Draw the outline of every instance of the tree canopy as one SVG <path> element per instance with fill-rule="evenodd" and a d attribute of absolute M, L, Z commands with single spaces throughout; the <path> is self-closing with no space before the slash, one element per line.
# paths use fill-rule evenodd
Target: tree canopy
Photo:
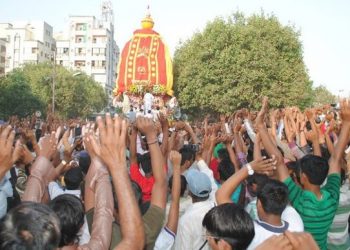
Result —
<path fill-rule="evenodd" d="M 38 109 L 45 113 L 46 109 L 52 102 L 52 83 L 54 77 L 55 85 L 55 110 L 62 118 L 70 118 L 79 116 L 84 117 L 94 112 L 101 111 L 108 103 L 107 95 L 101 86 L 90 77 L 83 72 L 75 73 L 59 65 L 56 66 L 55 71 L 52 64 L 42 63 L 44 64 L 27 64 L 22 67 L 11 72 L 6 77 L 0 78 L 0 85 L 7 83 L 11 88 L 7 87 L 9 91 L 14 89 L 17 85 L 26 86 L 27 95 L 34 98 L 40 105 L 35 105 L 35 110 Z M 22 116 L 32 112 L 31 105 L 25 106 L 23 113 L 14 112 L 12 107 L 5 104 L 5 109 L 9 110 L 9 114 Z M 25 95 L 17 96 L 16 103 L 20 104 Z M 9 97 L 14 94 L 8 93 Z"/>
<path fill-rule="evenodd" d="M 319 86 L 314 88 L 313 91 L 313 106 L 321 106 L 327 104 L 332 104 L 336 102 L 336 96 L 331 93 L 325 86 L 321 85 Z"/>
<path fill-rule="evenodd" d="M 241 13 L 237 12 L 228 18 L 217 18 L 206 26 L 202 32 L 197 32 L 188 40 L 177 47 L 174 57 L 174 88 L 183 109 L 191 113 L 210 112 L 228 113 L 238 108 L 245 107 L 258 108 L 262 96 L 268 96 L 272 106 L 279 106 L 296 105 L 302 108 L 311 104 L 312 83 L 309 78 L 303 59 L 302 45 L 299 38 L 299 32 L 292 26 L 283 26 L 275 16 L 262 13 L 248 17 L 246 17 Z"/>

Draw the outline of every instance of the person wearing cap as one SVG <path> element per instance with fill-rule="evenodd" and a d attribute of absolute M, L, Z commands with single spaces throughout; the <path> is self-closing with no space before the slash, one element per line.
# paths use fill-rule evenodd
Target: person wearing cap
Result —
<path fill-rule="evenodd" d="M 209 246 L 205 242 L 206 240 L 204 236 L 205 234 L 204 229 L 202 225 L 202 221 L 206 213 L 215 205 L 212 199 L 209 199 L 212 188 L 211 181 L 208 176 L 204 173 L 195 169 L 189 169 L 185 175 L 188 186 L 189 194 L 192 199 L 192 204 L 181 217 L 179 223 L 177 236 L 175 242 L 175 250 L 186 249 L 209 249 Z"/>

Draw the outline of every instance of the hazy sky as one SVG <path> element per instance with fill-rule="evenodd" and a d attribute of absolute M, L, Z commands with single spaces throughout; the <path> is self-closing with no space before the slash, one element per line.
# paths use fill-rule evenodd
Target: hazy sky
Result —
<path fill-rule="evenodd" d="M 262 9 L 267 13 L 274 13 L 283 24 L 292 23 L 301 33 L 301 38 L 304 49 L 304 59 L 315 86 L 323 84 L 335 94 L 350 95 L 350 68 L 349 64 L 350 52 L 350 0 L 344 0 L 217 0 L 179 0 L 175 1 L 163 0 L 131 0 L 117 1 L 112 1 L 115 17 L 115 36 L 120 49 L 131 36 L 133 31 L 140 27 L 140 21 L 146 13 L 146 7 L 149 3 L 151 7 L 151 13 L 155 22 L 155 30 L 160 33 L 173 53 L 179 40 L 190 38 L 194 31 L 201 30 L 207 22 L 218 16 L 226 17 L 238 9 L 248 15 L 258 12 Z M 0 0 L 0 22 L 9 22 L 17 20 L 43 20 L 54 27 L 54 33 L 66 29 L 69 15 L 94 15 L 98 17 L 100 13 L 101 0 Z"/>

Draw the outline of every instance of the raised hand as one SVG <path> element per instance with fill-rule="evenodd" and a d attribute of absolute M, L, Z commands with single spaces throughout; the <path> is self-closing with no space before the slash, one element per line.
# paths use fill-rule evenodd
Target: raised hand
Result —
<path fill-rule="evenodd" d="M 12 150 L 15 134 L 11 127 L 12 126 L 8 126 L 4 129 L 2 129 L 2 131 L 0 135 L 0 179 L 2 179 L 3 175 L 12 167 L 13 163 Z"/>
<path fill-rule="evenodd" d="M 274 170 L 276 170 L 276 166 L 277 162 L 273 156 L 272 158 L 268 159 L 261 158 L 253 161 L 249 163 L 254 171 L 265 174 L 270 173 Z"/>
<path fill-rule="evenodd" d="M 343 123 L 344 122 L 350 122 L 350 103 L 348 99 L 343 99 L 340 103 L 340 110 L 341 108 L 340 115 Z"/>
<path fill-rule="evenodd" d="M 257 116 L 255 120 L 256 125 L 261 126 L 261 125 L 264 126 L 264 119 L 265 115 L 268 111 L 268 97 L 264 96 L 266 97 L 263 98 L 262 105 L 261 109 Z"/>
<path fill-rule="evenodd" d="M 40 146 L 39 155 L 40 156 L 47 158 L 49 160 L 51 160 L 53 157 L 57 149 L 57 144 L 56 133 L 52 131 L 51 135 L 47 135 L 41 138 L 40 142 Z"/>
<path fill-rule="evenodd" d="M 86 140 L 87 142 L 87 147 L 89 148 L 89 143 L 91 140 L 92 148 L 94 153 L 106 164 L 110 171 L 117 169 L 126 167 L 126 156 L 125 154 L 126 148 L 127 122 L 116 116 L 113 121 L 108 113 L 104 122 L 101 117 L 97 117 L 97 122 L 99 130 L 100 138 L 100 143 L 98 143 L 94 135 L 90 133 Z M 88 150 L 92 151 L 91 149 Z"/>
<path fill-rule="evenodd" d="M 136 125 L 139 131 L 145 135 L 147 136 L 145 137 L 151 136 L 155 136 L 156 138 L 157 134 L 156 127 L 152 119 L 144 117 L 138 117 L 136 120 Z"/>
<path fill-rule="evenodd" d="M 175 151 L 171 151 L 169 157 L 170 161 L 171 161 L 173 166 L 180 167 L 181 163 L 181 154 L 179 152 Z"/>

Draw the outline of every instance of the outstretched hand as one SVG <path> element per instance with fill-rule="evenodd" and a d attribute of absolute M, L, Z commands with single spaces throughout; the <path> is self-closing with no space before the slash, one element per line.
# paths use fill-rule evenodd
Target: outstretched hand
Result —
<path fill-rule="evenodd" d="M 268 111 L 268 97 L 264 96 L 266 97 L 263 98 L 262 105 L 260 112 L 258 114 L 256 119 L 255 120 L 256 125 L 261 126 L 265 125 L 264 124 L 264 118 L 266 114 Z"/>
<path fill-rule="evenodd" d="M 13 148 L 12 150 L 15 134 L 11 127 L 12 126 L 8 126 L 4 129 L 3 129 L 0 135 L 0 172 L 6 173 L 12 166 L 13 164 L 13 159 L 12 154 Z"/>
<path fill-rule="evenodd" d="M 93 150 L 100 159 L 106 164 L 110 171 L 117 169 L 121 167 L 125 167 L 126 161 L 126 156 L 125 154 L 126 148 L 127 122 L 116 116 L 113 121 L 109 113 L 108 115 L 107 113 L 105 121 L 100 117 L 97 118 L 97 122 L 99 130 L 100 140 L 99 144 L 93 134 L 89 134 L 86 140 L 89 143 L 91 141 L 92 146 Z"/>

